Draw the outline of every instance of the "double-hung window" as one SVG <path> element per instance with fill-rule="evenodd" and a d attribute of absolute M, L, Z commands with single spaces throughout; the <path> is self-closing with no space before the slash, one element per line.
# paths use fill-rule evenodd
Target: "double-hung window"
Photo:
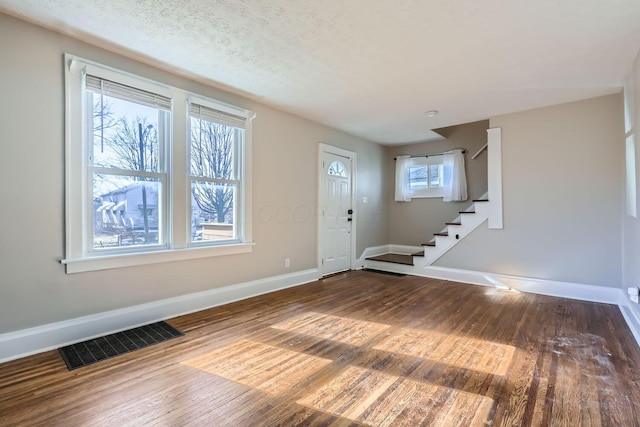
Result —
<path fill-rule="evenodd" d="M 250 133 L 253 114 L 249 111 L 65 54 L 66 90 L 66 253 L 64 261 L 68 273 L 251 251 L 250 204 L 250 170 L 246 167 L 250 160 Z"/>
<path fill-rule="evenodd" d="M 241 160 L 243 156 L 245 118 L 203 105 L 206 101 L 193 98 L 190 104 L 190 181 L 192 224 L 191 243 L 218 241 L 227 241 L 236 242 L 242 234 L 242 225 L 235 220 L 238 210 L 243 205 L 238 202 L 242 199 L 242 173 Z"/>
<path fill-rule="evenodd" d="M 435 156 L 415 157 L 410 159 L 409 172 L 409 188 L 411 191 L 411 198 L 443 197 L 444 179 L 444 171 L 443 156 L 439 155 Z"/>
<path fill-rule="evenodd" d="M 88 252 L 98 255 L 113 250 L 140 250 L 139 246 L 166 247 L 167 212 L 166 195 L 168 173 L 166 148 L 170 144 L 171 106 L 170 98 L 87 74 L 85 78 L 85 99 L 86 131 L 85 140 L 87 171 L 90 182 L 89 197 L 91 204 L 86 211 L 88 229 L 84 231 Z"/>

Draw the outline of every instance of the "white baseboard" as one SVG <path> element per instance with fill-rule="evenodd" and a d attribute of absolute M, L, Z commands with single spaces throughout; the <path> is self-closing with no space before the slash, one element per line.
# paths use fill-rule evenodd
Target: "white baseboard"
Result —
<path fill-rule="evenodd" d="M 319 272 L 316 268 L 243 283 L 144 304 L 63 321 L 12 332 L 0 334 L 0 363 L 65 346 L 74 343 L 182 315 L 295 286 L 311 282 L 319 279 Z"/>
<path fill-rule="evenodd" d="M 575 283 L 514 276 L 500 274 L 431 266 L 422 267 L 373 261 L 367 261 L 367 265 L 382 270 L 418 276 L 478 285 L 507 289 L 507 288 L 523 292 L 532 293 L 595 302 L 614 304 L 619 304 L 621 290 L 616 288 Z"/>
<path fill-rule="evenodd" d="M 613 304 L 619 304 L 621 289 L 617 288 L 541 279 L 515 276 L 442 267 L 429 266 L 423 269 L 425 274 L 418 274 L 428 277 L 506 289 L 507 288 L 523 292 L 594 302 Z"/>
<path fill-rule="evenodd" d="M 636 304 L 630 301 L 626 293 L 622 290 L 620 290 L 620 300 L 619 307 L 622 314 L 627 324 L 631 330 L 637 343 L 640 347 L 640 307 Z"/>

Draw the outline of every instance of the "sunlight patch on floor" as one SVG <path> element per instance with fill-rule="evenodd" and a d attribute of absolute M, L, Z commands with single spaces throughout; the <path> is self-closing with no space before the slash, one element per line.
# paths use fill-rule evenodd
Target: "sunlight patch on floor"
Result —
<path fill-rule="evenodd" d="M 383 426 L 411 426 L 425 424 L 432 426 L 447 426 L 458 425 L 471 426 L 482 425 L 486 422 L 493 403 L 491 398 L 436 385 L 423 383 L 373 370 L 356 367 L 348 367 L 326 384 L 298 400 L 297 403 L 320 411 L 368 425 Z"/>
<path fill-rule="evenodd" d="M 273 325 L 272 328 L 289 331 L 295 333 L 313 336 L 318 338 L 327 339 L 356 346 L 360 346 L 382 332 L 390 328 L 390 325 L 364 321 L 329 315 L 313 312 L 308 312 L 303 314 Z"/>
<path fill-rule="evenodd" d="M 507 296 L 512 297 L 516 297 L 523 294 L 518 288 L 522 286 L 523 282 L 523 279 L 507 278 L 500 278 L 500 279 L 485 275 L 484 277 L 489 283 L 493 287 L 488 289 L 485 293 L 485 295 L 490 296 L 500 296 L 502 297 Z"/>
<path fill-rule="evenodd" d="M 506 289 L 500 289 L 492 287 L 486 287 L 488 288 L 484 291 L 484 295 L 492 298 L 496 302 L 500 302 L 498 299 L 508 297 L 510 298 L 505 302 L 512 303 L 515 296 L 516 298 L 523 294 L 522 292 L 512 288 Z"/>
<path fill-rule="evenodd" d="M 293 385 L 300 383 L 333 361 L 332 360 L 307 355 L 252 341 L 240 340 L 229 345 L 186 361 L 182 362 L 183 364 L 272 394 L 279 394 L 286 391 Z"/>
<path fill-rule="evenodd" d="M 431 331 L 404 328 L 382 339 L 373 349 L 379 350 L 422 358 L 457 367 L 495 375 L 505 375 L 514 355 L 515 350 L 514 346 L 460 336 L 439 333 Z"/>

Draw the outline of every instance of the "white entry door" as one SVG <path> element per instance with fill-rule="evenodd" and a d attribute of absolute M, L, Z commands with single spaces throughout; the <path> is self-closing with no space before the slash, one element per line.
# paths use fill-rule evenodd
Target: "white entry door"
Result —
<path fill-rule="evenodd" d="M 352 205 L 352 180 L 353 158 L 343 155 L 345 150 L 326 148 L 321 147 L 320 153 L 319 184 L 320 197 L 319 216 L 319 247 L 321 275 L 325 275 L 351 269 L 352 221 L 354 217 Z M 340 155 L 332 151 L 339 151 Z"/>

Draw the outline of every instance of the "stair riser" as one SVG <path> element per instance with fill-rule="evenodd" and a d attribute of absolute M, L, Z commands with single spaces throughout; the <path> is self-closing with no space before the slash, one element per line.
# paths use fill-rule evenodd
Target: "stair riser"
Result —
<path fill-rule="evenodd" d="M 489 207 L 487 201 L 483 203 L 476 203 L 474 208 L 475 212 L 474 214 L 461 214 L 452 222 L 459 222 L 463 224 L 463 225 L 468 224 L 475 224 L 476 217 L 488 218 L 489 212 Z M 450 227 L 456 227 L 454 226 L 447 226 Z"/>
<path fill-rule="evenodd" d="M 408 274 L 416 274 L 412 272 L 415 272 L 416 265 L 412 266 L 399 264 L 369 260 L 365 261 L 365 268 L 369 268 L 383 271 L 399 273 Z M 420 259 L 419 257 L 415 257 L 414 259 Z M 420 266 L 423 268 L 425 266 Z"/>

